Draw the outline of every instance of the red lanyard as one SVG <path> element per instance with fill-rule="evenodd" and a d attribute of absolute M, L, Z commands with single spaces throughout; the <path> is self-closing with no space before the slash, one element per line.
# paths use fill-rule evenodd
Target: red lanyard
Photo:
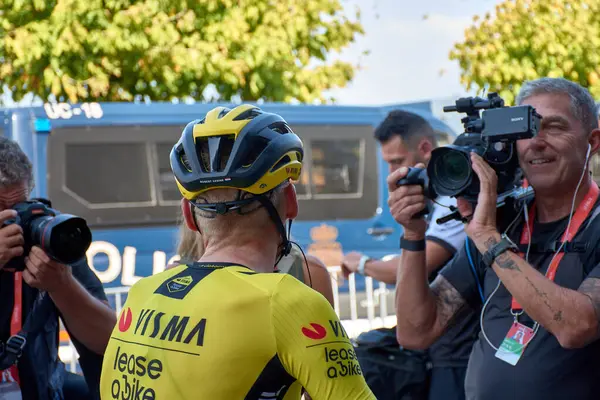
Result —
<path fill-rule="evenodd" d="M 599 196 L 600 190 L 597 184 L 592 181 L 590 188 L 572 218 L 568 231 L 564 232 L 561 241 L 571 241 L 577 233 L 579 229 L 590 213 Z M 535 203 L 529 211 L 529 230 L 525 225 L 521 235 L 521 244 L 525 245 L 529 244 L 529 237 L 533 232 L 533 223 L 535 216 Z M 563 250 L 553 258 L 546 272 L 546 277 L 552 281 L 554 280 L 558 266 L 565 253 Z M 513 296 L 511 306 L 513 311 L 523 310 L 521 306 Z M 520 252 L 519 255 L 524 258 L 524 253 Z"/>
<path fill-rule="evenodd" d="M 22 272 L 14 272 L 14 302 L 12 315 L 11 322 L 11 336 L 17 334 L 21 331 L 22 327 Z"/>
<path fill-rule="evenodd" d="M 11 320 L 10 332 L 11 336 L 18 334 L 22 328 L 22 272 L 14 272 L 14 302 Z M 6 370 L 2 372 L 2 381 L 13 380 L 20 385 L 20 381 L 16 365 L 13 365 Z"/>

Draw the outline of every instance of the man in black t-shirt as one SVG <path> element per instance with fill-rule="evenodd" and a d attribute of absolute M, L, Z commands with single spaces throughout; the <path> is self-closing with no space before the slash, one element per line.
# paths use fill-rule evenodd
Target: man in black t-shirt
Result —
<path fill-rule="evenodd" d="M 529 184 L 535 189 L 536 199 L 522 212 L 515 215 L 515 222 L 507 232 L 498 231 L 496 217 L 497 175 L 481 157 L 472 154 L 473 169 L 482 184 L 476 207 L 459 198 L 457 207 L 466 219 L 465 230 L 469 238 L 468 247 L 460 252 L 428 288 L 424 273 L 425 255 L 417 246 L 424 238 L 424 220 L 410 218 L 425 203 L 419 186 L 394 187 L 393 183 L 403 176 L 401 171 L 389 177 L 391 196 L 398 212 L 393 215 L 405 228 L 404 240 L 416 250 L 403 252 L 397 287 L 398 328 L 397 335 L 399 342 L 408 348 L 426 348 L 466 310 L 483 306 L 482 330 L 472 352 L 465 384 L 467 399 L 503 400 L 515 398 L 564 399 L 596 399 L 600 394 L 600 333 L 598 317 L 600 313 L 600 254 L 597 250 L 600 233 L 599 189 L 589 174 L 589 159 L 600 149 L 600 133 L 594 100 L 584 88 L 567 80 L 546 78 L 524 83 L 517 100 L 517 104 L 530 104 L 543 116 L 540 132 L 535 138 L 517 142 L 517 148 L 520 164 Z"/>
<path fill-rule="evenodd" d="M 10 260 L 23 254 L 24 237 L 22 228 L 17 224 L 3 224 L 18 214 L 11 208 L 17 203 L 27 200 L 33 187 L 32 165 L 17 143 L 0 136 L 0 340 L 2 345 L 25 325 L 34 305 L 36 310 L 46 311 L 42 315 L 35 311 L 36 317 L 45 320 L 40 329 L 27 333 L 27 340 L 16 366 L 0 371 L 0 398 L 21 398 L 25 400 L 53 400 L 64 399 L 65 369 L 58 357 L 59 337 L 59 317 L 62 319 L 79 354 L 80 363 L 90 384 L 88 398 L 98 398 L 98 385 L 103 353 L 116 323 L 116 315 L 109 306 L 100 281 L 84 260 L 71 266 L 61 264 L 53 260 L 39 247 L 33 247 L 25 259 L 25 268 L 21 274 L 4 268 Z"/>

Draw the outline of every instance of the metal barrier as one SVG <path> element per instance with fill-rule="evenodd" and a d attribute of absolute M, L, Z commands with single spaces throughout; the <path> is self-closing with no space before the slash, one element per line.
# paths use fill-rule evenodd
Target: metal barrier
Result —
<path fill-rule="evenodd" d="M 349 336 L 354 339 L 363 332 L 383 327 L 392 327 L 396 325 L 396 320 L 393 297 L 394 293 L 393 287 L 377 281 L 378 285 L 374 290 L 374 280 L 370 277 L 365 277 L 365 292 L 357 292 L 355 274 L 348 275 L 348 293 L 340 294 L 339 285 L 344 278 L 341 272 L 341 266 L 327 267 L 332 280 L 334 303 L 334 309 Z M 67 364 L 70 372 L 78 372 L 78 354 L 70 339 L 66 345 L 61 345 L 59 352 L 61 360 Z M 108 298 L 113 297 L 113 301 L 117 315 L 119 315 L 125 301 L 124 297 L 131 287 L 108 288 L 104 289 Z"/>

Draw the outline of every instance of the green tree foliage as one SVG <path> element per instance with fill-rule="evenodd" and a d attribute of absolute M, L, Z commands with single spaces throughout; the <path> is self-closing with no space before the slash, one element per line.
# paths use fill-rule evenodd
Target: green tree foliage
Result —
<path fill-rule="evenodd" d="M 324 101 L 322 92 L 335 87 L 342 87 L 352 79 L 357 65 L 329 60 L 331 52 L 338 51 L 353 42 L 356 35 L 364 33 L 357 12 L 355 21 L 344 15 L 340 0 L 0 0 L 0 31 L 4 37 L 0 42 L 0 79 L 12 92 L 14 101 L 31 92 L 46 100 L 51 95 L 74 102 L 87 100 L 106 101 L 130 101 L 138 94 L 152 100 L 165 100 L 190 97 L 201 100 L 206 86 L 213 85 L 221 99 L 228 100 L 235 96 L 248 100 L 290 101 L 296 99 L 303 102 Z"/>
<path fill-rule="evenodd" d="M 489 13 L 481 20 L 475 16 L 474 25 L 465 30 L 465 40 L 455 45 L 450 54 L 450 60 L 458 60 L 461 70 L 461 83 L 469 90 L 487 87 L 489 91 L 495 91 L 505 98 L 507 103 L 513 103 L 523 81 L 544 77 L 563 77 L 587 87 L 595 98 L 600 98 L 600 0 L 507 0 L 497 6 L 493 18 Z"/>

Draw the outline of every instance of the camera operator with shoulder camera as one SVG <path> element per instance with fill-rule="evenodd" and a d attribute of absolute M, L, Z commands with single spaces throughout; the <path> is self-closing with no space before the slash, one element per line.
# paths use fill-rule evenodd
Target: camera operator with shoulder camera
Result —
<path fill-rule="evenodd" d="M 589 173 L 589 158 L 600 149 L 600 133 L 594 100 L 585 88 L 563 79 L 544 78 L 523 84 L 517 99 L 518 107 L 500 107 L 492 96 L 489 101 L 458 100 L 455 111 L 467 112 L 465 136 L 433 155 L 427 172 L 433 191 L 455 194 L 468 238 L 467 245 L 429 286 L 425 275 L 426 253 L 418 249 L 403 252 L 397 280 L 397 339 L 408 348 L 427 348 L 468 308 L 477 309 L 483 305 L 480 318 L 481 332 L 471 354 L 465 386 L 468 399 L 503 400 L 508 398 L 573 399 L 596 399 L 600 390 L 600 333 L 598 317 L 600 309 L 600 254 L 597 250 L 600 233 L 598 198 L 599 189 Z M 390 175 L 388 181 L 396 202 L 395 219 L 405 227 L 404 241 L 415 246 L 424 241 L 425 221 L 412 216 L 424 207 L 423 185 L 396 185 L 403 176 L 398 172 Z M 535 198 L 520 200 L 518 179 L 519 166 L 535 193 Z M 513 206 L 511 218 L 497 218 L 498 211 L 505 214 Z M 477 119 L 478 110 L 485 108 L 483 118 Z"/>
<path fill-rule="evenodd" d="M 4 137 L 0 137 L 0 297 L 2 306 L 0 310 L 0 399 L 42 400 L 98 398 L 98 387 L 102 358 L 112 330 L 116 323 L 116 315 L 109 305 L 100 281 L 87 264 L 85 253 L 91 242 L 91 233 L 83 219 L 54 211 L 45 202 L 27 201 L 33 186 L 32 164 L 17 143 Z M 59 317 L 62 319 L 79 354 L 87 385 L 80 376 L 68 373 L 58 356 L 59 338 Z"/>

